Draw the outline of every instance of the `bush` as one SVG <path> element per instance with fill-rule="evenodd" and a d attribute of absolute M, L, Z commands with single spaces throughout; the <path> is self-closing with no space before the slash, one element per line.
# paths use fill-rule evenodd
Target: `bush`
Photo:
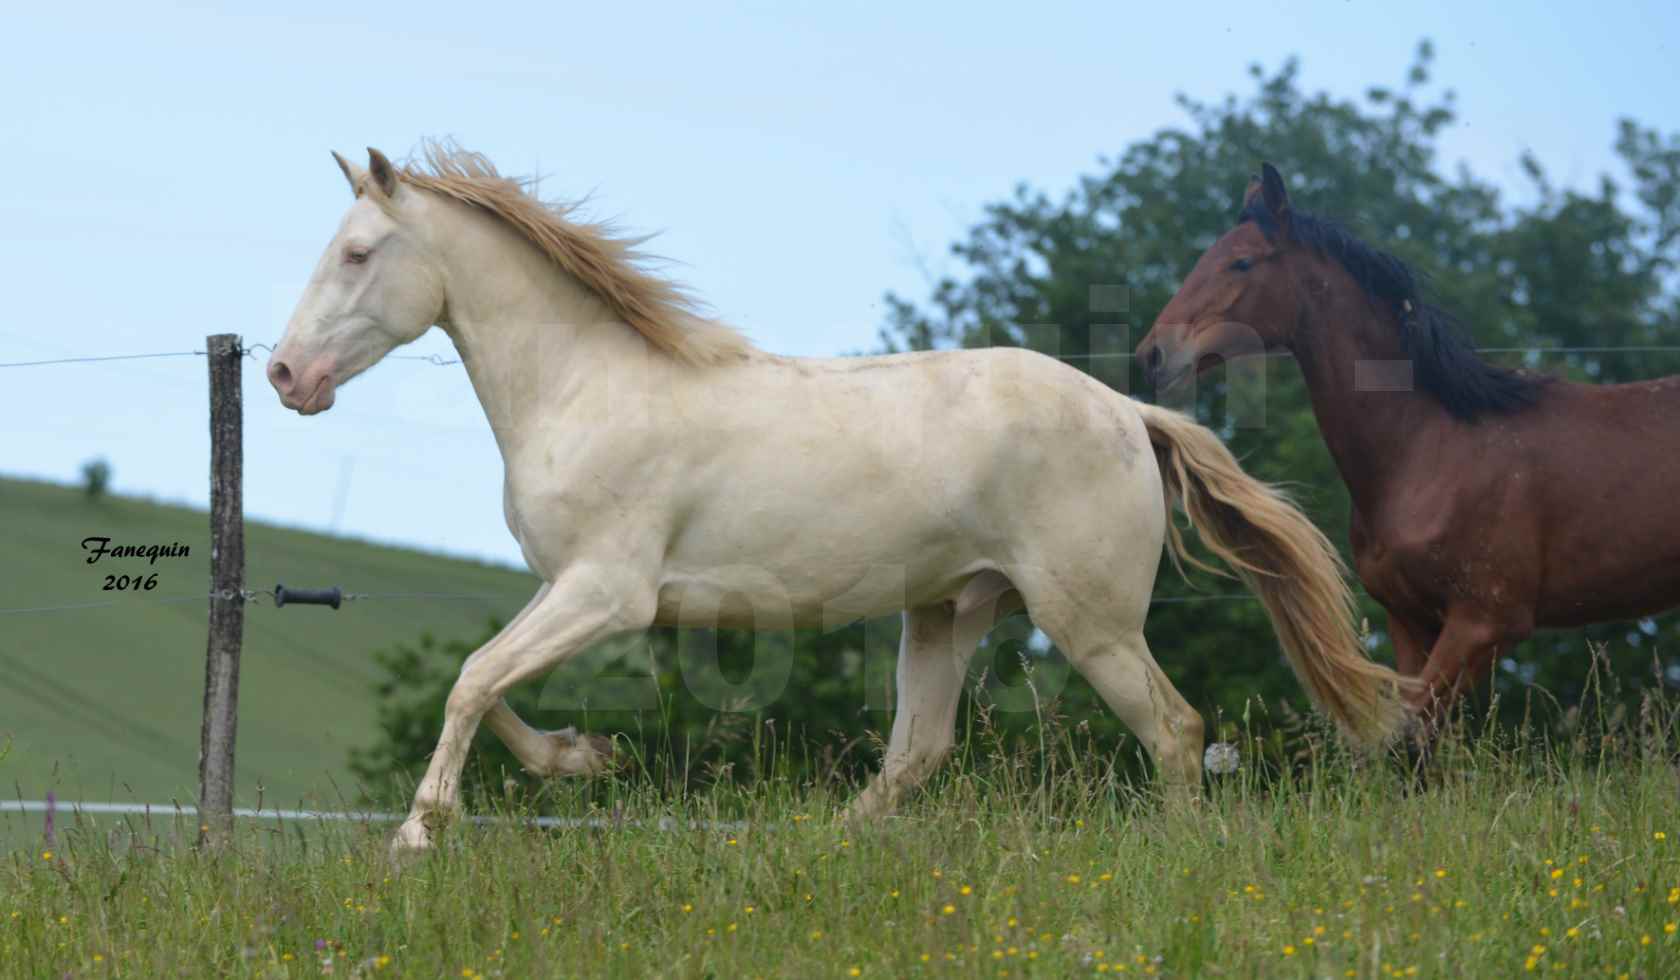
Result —
<path fill-rule="evenodd" d="M 103 458 L 96 458 L 83 464 L 81 470 L 83 491 L 90 500 L 96 500 L 104 496 L 108 488 L 112 471 L 109 463 Z"/>

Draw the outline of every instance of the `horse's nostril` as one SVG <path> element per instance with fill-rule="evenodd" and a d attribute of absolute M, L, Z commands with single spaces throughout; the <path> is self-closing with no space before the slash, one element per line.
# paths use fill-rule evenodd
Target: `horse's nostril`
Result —
<path fill-rule="evenodd" d="M 1163 353 L 1159 345 L 1151 348 L 1147 356 L 1147 368 L 1152 373 L 1159 371 L 1163 360 Z"/>
<path fill-rule="evenodd" d="M 284 362 L 274 361 L 269 364 L 268 373 L 271 382 L 280 389 L 288 389 L 292 383 L 292 373 Z"/>

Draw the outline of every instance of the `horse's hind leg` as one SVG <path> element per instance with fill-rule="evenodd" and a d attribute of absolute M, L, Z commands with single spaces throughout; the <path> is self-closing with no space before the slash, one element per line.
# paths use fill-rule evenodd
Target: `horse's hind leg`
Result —
<path fill-rule="evenodd" d="M 1116 714 L 1142 742 L 1152 758 L 1170 796 L 1189 797 L 1200 791 L 1204 727 L 1201 715 L 1188 704 L 1157 665 L 1140 630 L 1135 626 L 1107 632 L 1101 624 L 1043 622 L 1036 614 L 1034 618 Z"/>
<path fill-rule="evenodd" d="M 952 602 L 945 602 L 905 611 L 897 670 L 895 718 L 882 770 L 847 810 L 848 819 L 863 820 L 892 812 L 905 794 L 919 785 L 944 761 L 954 745 L 955 717 L 968 662 L 981 637 L 992 624 L 995 610 L 991 606 L 958 615 Z"/>

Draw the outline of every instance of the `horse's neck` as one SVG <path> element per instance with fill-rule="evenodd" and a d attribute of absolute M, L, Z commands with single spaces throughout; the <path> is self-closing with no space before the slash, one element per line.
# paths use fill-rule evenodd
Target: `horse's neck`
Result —
<path fill-rule="evenodd" d="M 1337 291 L 1312 307 L 1292 351 L 1301 368 L 1321 433 L 1358 509 L 1368 514 L 1394 487 L 1402 472 L 1405 446 L 1442 430 L 1450 420 L 1445 411 L 1429 394 L 1417 388 L 1395 324 L 1386 320 L 1357 288 Z"/>
<path fill-rule="evenodd" d="M 444 256 L 446 309 L 443 327 L 453 340 L 505 458 L 527 444 L 549 420 L 564 415 L 579 415 L 581 422 L 611 410 L 606 396 L 616 388 L 622 398 L 630 373 L 643 374 L 650 369 L 642 341 L 621 324 L 611 323 L 600 300 L 526 243 L 491 220 L 457 211 L 435 239 Z"/>

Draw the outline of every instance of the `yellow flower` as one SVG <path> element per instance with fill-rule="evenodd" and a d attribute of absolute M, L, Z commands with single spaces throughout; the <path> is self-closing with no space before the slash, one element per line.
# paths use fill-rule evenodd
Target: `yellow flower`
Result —
<path fill-rule="evenodd" d="M 692 913 L 694 906 L 690 903 L 684 903 L 681 907 L 681 911 L 684 913 Z"/>
<path fill-rule="evenodd" d="M 957 910 L 953 904 L 947 903 L 941 909 L 942 914 L 947 915 L 952 915 Z"/>
<path fill-rule="evenodd" d="M 41 855 L 42 860 L 47 861 L 51 861 L 54 856 L 54 852 L 50 850 L 44 850 Z"/>
<path fill-rule="evenodd" d="M 853 966 L 848 970 L 848 976 L 855 977 L 861 976 L 861 967 Z"/>
<path fill-rule="evenodd" d="M 1654 840 L 1661 842 L 1666 840 L 1666 833 L 1662 831 L 1656 831 L 1653 835 Z"/>
<path fill-rule="evenodd" d="M 972 894 L 972 887 L 968 885 L 964 885 L 959 889 L 960 895 L 967 896 Z"/>
<path fill-rule="evenodd" d="M 1071 885 L 1077 885 L 1082 881 L 1081 876 L 1077 874 L 1069 874 L 1066 878 L 1067 883 Z"/>
<path fill-rule="evenodd" d="M 1672 921 L 1664 925 L 1663 929 L 1666 934 L 1673 934 L 1680 928 L 1680 924 Z"/>
<path fill-rule="evenodd" d="M 812 930 L 809 935 L 809 938 L 813 940 L 821 940 L 823 933 L 819 930 Z"/>
<path fill-rule="evenodd" d="M 1559 879 L 1563 877 L 1564 871 L 1560 868 L 1554 868 L 1550 873 L 1550 877 L 1553 879 Z"/>
<path fill-rule="evenodd" d="M 1579 937 L 1579 929 L 1575 927 L 1571 927 L 1566 930 L 1566 937 L 1571 939 Z"/>
<path fill-rule="evenodd" d="M 375 965 L 377 969 L 383 969 L 389 965 L 391 961 L 391 957 L 388 955 L 382 954 L 376 958 Z"/>
<path fill-rule="evenodd" d="M 1434 873 L 1434 876 L 1438 879 L 1442 879 L 1448 876 L 1448 871 L 1444 868 L 1437 868 Z"/>
<path fill-rule="evenodd" d="M 1296 949 L 1293 945 L 1285 945 L 1282 951 L 1283 955 L 1287 957 L 1295 955 Z"/>
<path fill-rule="evenodd" d="M 1641 935 L 1640 940 L 1641 945 L 1650 945 L 1653 940 L 1649 933 Z"/>

